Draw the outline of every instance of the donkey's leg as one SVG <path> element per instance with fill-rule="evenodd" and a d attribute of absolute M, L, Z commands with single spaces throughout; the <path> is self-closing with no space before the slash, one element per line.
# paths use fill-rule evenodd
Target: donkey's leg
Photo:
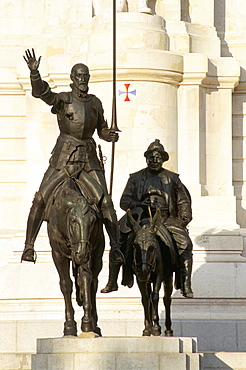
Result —
<path fill-rule="evenodd" d="M 65 315 L 64 332 L 64 336 L 70 335 L 77 336 L 77 325 L 74 319 L 74 311 L 71 298 L 72 292 L 72 281 L 70 277 L 70 271 L 69 273 L 70 265 L 70 260 L 59 253 L 55 251 L 52 251 L 52 256 L 59 275 L 60 281 L 60 288 L 62 293 L 64 297 L 65 305 Z"/>
<path fill-rule="evenodd" d="M 153 308 L 152 315 L 153 323 L 152 334 L 155 336 L 160 336 L 161 334 L 161 327 L 159 324 L 158 303 L 159 305 L 159 293 L 162 281 L 160 276 L 157 276 L 153 283 L 153 287 L 152 300 Z"/>
<path fill-rule="evenodd" d="M 173 331 L 171 328 L 172 323 L 171 320 L 171 305 L 172 297 L 171 297 L 173 289 L 173 276 L 171 273 L 164 281 L 164 298 L 163 298 L 165 309 L 165 327 L 166 325 L 165 336 L 169 337 L 172 336 L 173 336 Z"/>
<path fill-rule="evenodd" d="M 77 280 L 83 299 L 83 304 L 84 316 L 82 317 L 81 324 L 81 330 L 84 332 L 93 332 L 94 330 L 94 323 L 91 312 L 92 311 L 91 296 L 91 292 L 92 274 L 90 270 L 89 266 L 87 266 L 79 265 L 77 271 L 78 277 L 77 275 Z"/>
<path fill-rule="evenodd" d="M 145 327 L 143 331 L 143 336 L 150 336 L 152 333 L 152 311 L 151 292 L 151 283 L 149 282 L 140 282 L 137 278 L 137 283 L 140 290 L 142 299 L 142 303 L 144 310 L 144 323 Z"/>

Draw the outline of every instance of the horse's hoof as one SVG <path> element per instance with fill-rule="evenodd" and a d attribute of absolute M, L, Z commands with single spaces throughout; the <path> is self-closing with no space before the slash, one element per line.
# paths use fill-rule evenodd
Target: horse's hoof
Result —
<path fill-rule="evenodd" d="M 77 336 L 77 323 L 74 321 L 69 321 L 64 323 L 64 336 Z"/>
<path fill-rule="evenodd" d="M 152 328 L 152 333 L 150 333 L 154 336 L 160 336 L 161 334 L 161 327 L 155 327 L 157 328 Z"/>
<path fill-rule="evenodd" d="M 173 337 L 173 330 L 165 330 L 165 337 Z"/>
<path fill-rule="evenodd" d="M 95 333 L 101 337 L 102 335 L 101 330 L 97 325 L 94 330 L 94 334 Z"/>
<path fill-rule="evenodd" d="M 143 332 L 142 336 L 151 336 L 151 334 L 150 330 L 146 329 L 144 329 Z"/>
<path fill-rule="evenodd" d="M 95 332 L 95 328 L 94 321 L 92 319 L 88 321 L 86 321 L 82 319 L 81 328 L 82 332 Z"/>

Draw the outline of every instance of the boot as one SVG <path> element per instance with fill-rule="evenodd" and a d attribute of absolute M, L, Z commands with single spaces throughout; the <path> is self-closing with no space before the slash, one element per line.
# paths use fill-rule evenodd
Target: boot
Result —
<path fill-rule="evenodd" d="M 120 249 L 119 236 L 119 232 L 118 223 L 115 211 L 111 205 L 112 203 L 111 199 L 109 197 L 105 197 L 105 198 L 109 204 L 109 208 L 102 207 L 103 219 L 104 224 L 110 240 L 110 248 L 111 246 L 109 258 L 111 264 L 115 264 L 119 263 L 120 264 L 124 263 L 124 256 Z"/>
<path fill-rule="evenodd" d="M 193 292 L 191 288 L 191 281 L 192 263 L 192 258 L 188 259 L 183 261 L 183 268 L 180 269 L 181 279 L 181 291 L 182 295 L 186 298 L 193 298 Z"/>
<path fill-rule="evenodd" d="M 108 281 L 106 285 L 101 291 L 101 293 L 107 293 L 118 290 L 118 286 L 117 281 L 119 272 L 121 265 L 121 263 L 116 263 L 112 264 L 110 261 L 109 266 L 109 277 Z"/>
<path fill-rule="evenodd" d="M 114 210 L 112 201 L 110 196 L 104 196 L 103 203 L 101 208 L 103 216 L 103 221 L 110 240 L 110 248 L 111 246 L 109 257 L 109 277 L 108 282 L 105 287 L 100 291 L 103 293 L 107 293 L 118 290 L 117 280 L 120 268 L 120 267 L 124 262 L 124 256 L 120 249 L 119 238 L 119 234 L 118 223 L 115 210 Z"/>
<path fill-rule="evenodd" d="M 31 262 L 35 263 L 37 258 L 36 253 L 34 249 L 34 243 L 41 226 L 43 220 L 43 216 L 45 207 L 45 204 L 42 196 L 40 193 L 36 193 L 34 198 L 32 207 L 31 207 L 28 219 L 27 225 L 26 238 L 25 247 L 22 254 L 21 258 L 21 262 L 24 261 Z"/>

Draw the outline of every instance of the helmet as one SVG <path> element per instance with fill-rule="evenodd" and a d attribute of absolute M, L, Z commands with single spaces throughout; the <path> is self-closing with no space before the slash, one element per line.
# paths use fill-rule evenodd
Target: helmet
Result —
<path fill-rule="evenodd" d="M 155 150 L 161 153 L 163 157 L 164 162 L 169 160 L 169 155 L 165 150 L 163 145 L 161 144 L 159 139 L 155 139 L 155 141 L 150 144 L 147 149 L 147 151 L 145 151 L 144 156 L 147 158 L 149 154 Z"/>

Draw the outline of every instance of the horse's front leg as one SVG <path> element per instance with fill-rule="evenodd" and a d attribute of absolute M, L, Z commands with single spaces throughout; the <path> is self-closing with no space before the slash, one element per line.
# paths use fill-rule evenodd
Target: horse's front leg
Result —
<path fill-rule="evenodd" d="M 171 273 L 164 281 L 164 296 L 163 300 L 165 308 L 165 327 L 166 325 L 165 336 L 169 337 L 172 336 L 173 336 L 173 331 L 171 328 L 172 323 L 171 320 L 171 306 L 173 286 L 173 276 Z"/>
<path fill-rule="evenodd" d="M 162 281 L 160 280 L 162 280 L 160 276 L 157 276 L 153 283 L 152 303 L 153 306 L 152 315 L 153 322 L 152 333 L 155 336 L 160 336 L 161 334 L 161 327 L 159 324 L 158 303 L 159 305 L 159 293 Z"/>
<path fill-rule="evenodd" d="M 142 336 L 150 336 L 152 333 L 152 311 L 151 292 L 151 283 L 149 282 L 140 282 L 137 278 L 137 283 L 140 290 L 142 299 L 142 303 L 144 310 L 144 325 L 145 325 Z"/>
<path fill-rule="evenodd" d="M 71 295 L 72 297 L 72 281 L 70 277 L 70 260 L 62 255 L 58 252 L 52 250 L 52 256 L 59 275 L 60 281 L 60 288 L 62 293 L 64 297 L 65 307 L 65 315 L 64 332 L 64 336 L 72 335 L 73 336 L 77 336 L 77 324 L 74 318 L 74 308 L 73 310 Z"/>
<path fill-rule="evenodd" d="M 90 268 L 87 266 L 80 265 L 77 270 L 78 276 L 77 275 L 77 280 L 83 300 L 83 304 L 84 316 L 82 317 L 81 324 L 81 330 L 84 332 L 93 332 L 95 328 L 94 321 L 92 317 L 92 311 L 91 294 L 92 274 Z"/>
<path fill-rule="evenodd" d="M 98 287 L 98 276 L 102 268 L 102 257 L 104 249 L 104 239 L 102 239 L 100 243 L 98 241 L 98 252 L 94 251 L 93 255 L 92 272 L 91 294 L 92 312 L 92 316 L 94 321 L 94 325 L 95 327 L 94 332 L 100 336 L 102 336 L 101 330 L 97 325 L 98 319 L 96 303 L 96 295 Z"/>

